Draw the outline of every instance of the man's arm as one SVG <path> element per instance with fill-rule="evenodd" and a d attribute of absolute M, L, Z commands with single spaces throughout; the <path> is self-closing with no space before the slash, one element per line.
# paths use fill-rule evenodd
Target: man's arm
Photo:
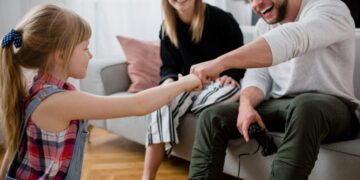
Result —
<path fill-rule="evenodd" d="M 354 38 L 355 33 L 354 30 L 354 22 L 350 14 L 349 10 L 343 2 L 339 1 L 311 1 L 305 6 L 298 16 L 299 19 L 294 22 L 291 22 L 283 24 L 262 35 L 262 36 L 266 41 L 271 49 L 272 55 L 272 65 L 276 65 L 281 63 L 314 51 L 325 48 L 337 43 L 340 43 L 348 39 Z"/>
<path fill-rule="evenodd" d="M 222 65 L 225 71 L 226 70 L 234 67 L 238 68 L 244 68 L 244 67 L 248 68 L 267 67 L 271 65 L 272 63 L 272 55 L 270 47 L 263 37 L 258 37 L 253 41 L 247 44 L 242 47 L 230 52 L 223 55 L 217 58 L 217 61 L 221 62 Z M 250 60 L 252 61 L 247 61 Z"/>
<path fill-rule="evenodd" d="M 250 125 L 250 124 L 255 123 L 259 124 L 260 127 L 265 128 L 266 128 L 260 116 L 255 109 L 255 107 L 259 104 L 265 99 L 265 95 L 263 93 L 259 88 L 255 87 L 248 87 L 241 92 L 240 99 L 239 112 L 237 122 L 237 127 L 239 131 L 244 137 L 244 138 L 247 143 L 249 140 L 248 129 Z"/>
<path fill-rule="evenodd" d="M 195 65 L 192 67 L 191 72 L 197 75 L 205 83 L 217 77 L 219 73 L 230 68 L 243 68 L 266 67 L 276 65 L 320 48 L 327 47 L 335 43 L 354 37 L 354 23 L 346 6 L 342 1 L 316 1 L 306 9 L 304 9 L 299 21 L 286 23 L 277 27 L 257 38 L 252 42 L 246 45 L 208 62 Z"/>
<path fill-rule="evenodd" d="M 209 81 L 214 80 L 218 77 L 220 73 L 226 70 L 233 68 L 246 68 L 267 67 L 272 64 L 272 55 L 271 50 L 268 44 L 263 37 L 259 37 L 253 41 L 243 46 L 225 54 L 213 60 L 194 65 L 191 68 L 191 72 L 199 77 L 204 83 L 208 83 Z"/>

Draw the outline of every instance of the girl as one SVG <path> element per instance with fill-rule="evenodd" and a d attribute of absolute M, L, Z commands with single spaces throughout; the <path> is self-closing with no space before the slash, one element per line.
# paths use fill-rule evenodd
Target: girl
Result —
<path fill-rule="evenodd" d="M 237 22 L 230 14 L 210 5 L 202 3 L 202 0 L 162 0 L 162 4 L 164 19 L 160 33 L 161 47 L 160 53 L 163 64 L 161 68 L 161 82 L 163 85 L 177 81 L 177 73 L 188 74 L 191 66 L 209 59 L 215 58 L 243 45 L 243 40 L 242 33 Z M 154 179 L 159 166 L 164 155 L 164 149 L 169 154 L 173 144 L 178 143 L 177 128 L 179 125 L 179 118 L 189 111 L 196 113 L 213 104 L 221 102 L 238 100 L 239 81 L 243 76 L 245 70 L 231 70 L 222 74 L 220 78 L 206 87 L 202 92 L 190 93 L 184 93 L 178 96 L 171 102 L 170 106 L 165 106 L 152 114 L 148 126 L 147 148 L 145 158 L 145 165 L 143 175 L 143 179 Z"/>
<path fill-rule="evenodd" d="M 84 144 L 87 132 L 85 119 L 110 118 L 134 115 L 143 115 L 155 110 L 168 102 L 181 92 L 195 89 L 201 86 L 199 79 L 195 76 L 191 75 L 183 77 L 179 82 L 160 87 L 153 88 L 131 96 L 113 98 L 97 96 L 81 92 L 75 90 L 74 86 L 65 81 L 70 77 L 81 79 L 85 76 L 88 63 L 92 56 L 88 49 L 89 39 L 91 35 L 90 27 L 85 21 L 72 11 L 53 5 L 43 5 L 36 8 L 27 15 L 18 26 L 3 38 L 0 54 L 1 119 L 5 121 L 5 126 L 7 149 L 1 168 L 1 177 L 6 175 L 6 179 L 80 179 Z M 27 92 L 22 72 L 22 68 L 34 69 L 38 72 Z"/>

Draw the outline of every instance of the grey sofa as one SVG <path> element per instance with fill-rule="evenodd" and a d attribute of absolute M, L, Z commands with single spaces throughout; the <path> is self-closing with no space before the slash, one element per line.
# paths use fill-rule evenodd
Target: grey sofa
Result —
<path fill-rule="evenodd" d="M 360 133 L 355 140 L 348 141 L 330 144 L 322 145 L 315 167 L 312 172 L 309 179 L 326 180 L 356 180 L 360 179 Z M 127 65 L 125 61 L 120 59 L 106 59 L 102 60 L 94 60 L 90 63 L 87 77 L 80 82 L 80 90 L 100 95 L 117 96 L 122 96 L 128 94 L 126 91 L 130 82 L 127 72 Z M 145 144 L 146 124 L 146 116 L 132 117 L 120 118 L 103 121 L 90 121 L 93 125 L 97 126 L 141 144 Z M 274 156 L 263 157 L 259 151 L 257 154 L 249 156 L 242 156 L 240 162 L 241 168 L 240 177 L 244 179 L 256 180 L 267 179 L 269 174 L 272 160 Z M 180 136 L 179 134 L 180 143 L 173 148 L 172 155 L 186 160 L 190 160 L 193 141 L 197 117 L 193 114 L 188 114 L 183 118 L 183 122 L 179 128 Z M 237 176 L 239 159 L 238 156 L 240 153 L 253 152 L 257 147 L 257 143 L 253 140 L 246 144 L 242 139 L 230 141 L 226 157 L 224 168 L 224 173 L 235 176 Z M 360 99 L 360 29 L 356 30 L 356 63 L 354 76 L 356 96 Z M 249 26 L 242 26 L 241 28 L 244 34 L 245 42 L 249 42 L 253 37 L 253 27 Z M 272 133 L 277 144 L 282 140 L 282 133 Z"/>

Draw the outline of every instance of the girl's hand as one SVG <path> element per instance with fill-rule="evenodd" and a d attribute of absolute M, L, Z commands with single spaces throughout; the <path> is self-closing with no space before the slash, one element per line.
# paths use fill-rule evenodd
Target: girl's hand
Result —
<path fill-rule="evenodd" d="M 216 81 L 223 85 L 231 85 L 239 88 L 240 87 L 239 83 L 232 78 L 226 75 L 225 75 L 217 79 L 216 80 Z"/>
<path fill-rule="evenodd" d="M 194 74 L 200 78 L 203 84 L 207 84 L 211 81 L 216 80 L 219 76 L 219 74 L 225 70 L 224 66 L 222 64 L 219 59 L 216 59 L 212 60 L 196 64 L 191 66 L 190 73 L 193 74 Z"/>
<path fill-rule="evenodd" d="M 202 84 L 199 78 L 196 76 L 192 74 L 186 75 L 187 76 L 183 76 L 180 74 L 178 75 L 179 81 L 184 82 L 186 82 L 186 89 L 184 90 L 189 91 L 197 91 L 202 89 Z"/>

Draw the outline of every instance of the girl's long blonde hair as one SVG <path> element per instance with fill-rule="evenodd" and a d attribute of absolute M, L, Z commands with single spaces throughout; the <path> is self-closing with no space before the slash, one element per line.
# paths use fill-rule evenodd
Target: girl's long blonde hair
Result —
<path fill-rule="evenodd" d="M 68 70 L 69 59 L 76 45 L 90 38 L 91 34 L 91 30 L 89 24 L 76 14 L 70 10 L 51 4 L 47 4 L 36 7 L 27 14 L 14 30 L 22 35 L 22 44 L 20 48 L 15 48 L 12 43 L 0 49 L 0 98 L 1 106 L 0 111 L 1 115 L 0 118 L 4 123 L 6 143 L 10 154 L 14 153 L 20 142 L 20 137 L 21 126 L 24 120 L 24 102 L 27 95 L 26 84 L 22 68 L 33 69 L 44 72 L 50 72 L 54 65 L 52 55 L 55 51 L 60 52 L 60 56 L 64 61 L 64 70 Z"/>
<path fill-rule="evenodd" d="M 178 47 L 178 41 L 176 27 L 176 15 L 177 17 L 176 11 L 167 0 L 162 0 L 162 6 L 164 14 L 164 20 L 162 30 L 162 35 L 163 37 L 166 33 L 169 37 L 171 42 L 177 47 Z M 202 35 L 204 27 L 205 17 L 205 9 L 206 7 L 202 0 L 195 0 L 194 13 L 193 17 L 191 22 L 190 29 L 192 33 L 192 41 L 196 43 L 200 42 Z"/>

